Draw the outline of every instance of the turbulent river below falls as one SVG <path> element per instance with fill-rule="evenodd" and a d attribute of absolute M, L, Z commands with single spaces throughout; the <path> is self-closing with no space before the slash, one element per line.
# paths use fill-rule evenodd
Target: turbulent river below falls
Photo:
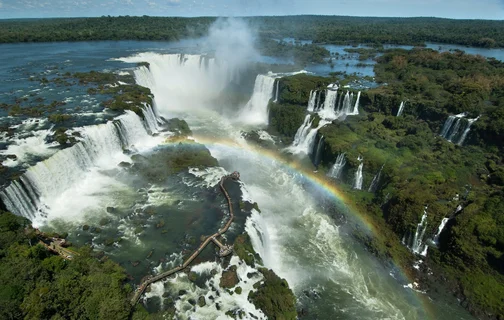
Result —
<path fill-rule="evenodd" d="M 81 133 L 85 141 L 62 151 L 53 148 L 42 140 L 50 125 L 43 119 L 2 117 L 2 124 L 18 128 L 13 138 L 4 138 L 4 149 L 17 152 L 19 162 L 9 165 L 30 167 L 24 177 L 38 192 L 38 208 L 18 207 L 37 225 L 43 229 L 69 233 L 69 239 L 78 244 L 92 243 L 126 268 L 136 285 L 144 274 L 161 272 L 181 263 L 183 248 L 198 245 L 201 234 L 210 234 L 220 227 L 226 203 L 215 187 L 222 175 L 237 170 L 241 175 L 241 198 L 257 203 L 261 212 L 254 210 L 231 225 L 231 232 L 247 231 L 255 249 L 261 256 L 265 266 L 287 280 L 296 295 L 298 308 L 306 310 L 306 319 L 472 319 L 462 308 L 446 301 L 432 301 L 428 296 L 407 287 L 408 281 L 395 266 L 381 264 L 351 236 L 352 228 L 344 223 L 354 217 L 346 217 L 341 203 L 323 188 L 272 154 L 250 146 L 241 135 L 242 131 L 265 129 L 267 122 L 267 102 L 274 97 L 274 79 L 284 75 L 272 74 L 259 77 L 255 84 L 245 81 L 250 61 L 215 60 L 193 53 L 201 49 L 192 42 L 174 44 L 123 42 L 102 42 L 94 44 L 59 44 L 11 45 L 0 54 L 11 58 L 12 65 L 3 67 L 2 101 L 12 94 L 50 97 L 68 100 L 66 108 L 82 121 L 74 129 Z M 196 141 L 206 145 L 221 166 L 202 170 L 192 169 L 172 176 L 161 185 L 141 186 L 116 165 L 131 158 L 123 153 L 124 140 L 139 154 L 146 154 L 164 146 L 165 133 L 158 132 L 158 121 L 162 118 L 178 117 L 187 121 Z M 132 112 L 116 117 L 121 129 L 107 121 L 106 111 L 94 109 L 98 101 L 77 89 L 56 91 L 29 81 L 29 75 L 92 70 L 112 72 L 132 72 L 138 84 L 150 88 L 154 96 L 154 105 L 149 107 L 144 120 Z M 179 318 L 203 319 L 224 318 L 226 309 L 241 308 L 260 318 L 262 314 L 242 295 L 231 295 L 222 290 L 214 303 L 193 307 L 188 300 L 211 294 L 210 288 L 196 286 L 181 274 L 169 280 L 170 286 L 156 283 L 142 301 L 153 311 L 164 309 L 163 294 L 167 291 L 188 291 L 175 304 Z M 241 105 L 225 105 L 221 96 L 235 87 L 249 92 L 250 101 Z M 212 277 L 209 270 L 222 268 L 215 262 L 204 262 L 191 267 L 194 272 Z M 253 270 L 232 260 L 239 266 L 237 273 L 243 277 Z M 98 240 L 119 238 L 123 240 L 106 247 Z M 138 213 L 153 212 L 152 217 L 141 221 Z M 252 290 L 252 281 L 240 284 L 245 292 Z M 71 110 L 78 105 L 82 108 L 80 115 Z M 150 67 L 136 66 L 137 62 L 148 62 Z M 90 231 L 83 231 L 83 225 L 90 225 Z M 219 303 L 223 311 L 215 309 L 215 303 Z M 131 262 L 142 260 L 135 268 Z M 263 132 L 263 139 L 272 138 Z M 209 261 L 215 260 L 209 252 Z"/>

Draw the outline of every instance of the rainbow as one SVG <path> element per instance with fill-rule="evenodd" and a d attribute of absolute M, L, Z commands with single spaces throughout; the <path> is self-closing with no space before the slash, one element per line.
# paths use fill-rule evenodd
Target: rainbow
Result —
<path fill-rule="evenodd" d="M 171 140 L 166 140 L 162 145 L 178 145 L 179 143 L 223 147 L 244 150 L 279 163 L 289 170 L 302 175 L 310 183 L 317 188 L 317 191 L 321 191 L 338 202 L 340 209 L 356 218 L 358 223 L 374 236 L 379 236 L 378 231 L 373 222 L 370 218 L 360 212 L 347 195 L 327 177 L 321 173 L 315 172 L 304 166 L 298 161 L 293 161 L 288 159 L 278 151 L 270 150 L 261 147 L 248 144 L 240 144 L 233 140 L 229 139 L 218 139 L 202 136 L 195 136 L 181 140 L 177 139 Z M 437 319 L 432 309 L 432 305 L 426 295 L 414 291 L 414 296 L 417 297 L 418 302 L 428 319 Z M 397 261 L 392 261 L 400 272 L 400 277 L 409 282 L 415 282 L 409 274 Z"/>

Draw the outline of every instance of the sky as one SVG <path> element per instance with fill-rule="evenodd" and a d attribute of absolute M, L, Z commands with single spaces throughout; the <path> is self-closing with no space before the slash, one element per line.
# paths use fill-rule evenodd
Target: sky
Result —
<path fill-rule="evenodd" d="M 288 15 L 311 14 L 334 15 L 399 17 L 423 16 L 462 19 L 493 19 L 500 20 L 504 19 L 504 0 L 0 0 L 0 19 L 13 18 L 70 17 L 86 17 L 107 15 L 116 16 L 120 15 L 179 16 L 240 16 L 263 15 Z"/>

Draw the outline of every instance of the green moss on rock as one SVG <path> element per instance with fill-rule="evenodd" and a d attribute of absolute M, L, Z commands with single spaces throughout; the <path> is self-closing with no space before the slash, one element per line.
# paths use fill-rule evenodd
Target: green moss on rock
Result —
<path fill-rule="evenodd" d="M 223 271 L 222 274 L 220 281 L 220 287 L 225 288 L 232 288 L 238 284 L 239 280 L 237 274 L 237 268 L 235 265 L 231 265 L 228 270 Z"/>
<path fill-rule="evenodd" d="M 280 278 L 271 270 L 263 268 L 258 270 L 264 275 L 263 284 L 258 284 L 257 291 L 249 293 L 248 299 L 259 309 L 262 310 L 268 319 L 280 319 L 284 320 L 295 319 L 297 318 L 297 314 L 295 302 L 295 297 L 286 280 Z"/>

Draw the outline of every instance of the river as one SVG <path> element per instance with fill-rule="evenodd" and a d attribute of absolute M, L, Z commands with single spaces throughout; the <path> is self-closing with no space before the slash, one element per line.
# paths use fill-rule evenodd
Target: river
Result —
<path fill-rule="evenodd" d="M 81 167 L 64 168 L 73 161 L 70 156 L 58 159 L 63 152 L 44 142 L 43 133 L 51 128 L 43 117 L 36 122 L 29 117 L 9 117 L 2 113 L 2 124 L 14 127 L 16 134 L 10 137 L 2 136 L 4 152 L 17 152 L 19 161 L 10 164 L 12 168 L 30 167 L 45 159 L 44 166 L 59 177 L 45 176 L 46 181 L 40 182 L 40 211 L 31 213 L 34 223 L 43 229 L 69 232 L 69 239 L 79 244 L 91 243 L 125 267 L 136 283 L 144 274 L 160 272 L 180 263 L 183 251 L 196 247 L 200 235 L 217 229 L 222 218 L 220 210 L 225 207 L 225 199 L 218 199 L 215 185 L 222 174 L 238 170 L 241 174 L 243 199 L 258 203 L 261 212 L 251 210 L 243 226 L 234 225 L 235 233 L 246 230 L 265 265 L 287 280 L 295 293 L 299 308 L 307 311 L 306 319 L 473 319 L 465 310 L 450 301 L 433 301 L 425 294 L 416 292 L 406 286 L 410 283 L 395 266 L 383 265 L 352 238 L 353 221 L 358 224 L 352 213 L 343 209 L 341 201 L 317 182 L 306 169 L 295 169 L 274 152 L 267 152 L 249 145 L 241 135 L 242 131 L 265 128 L 264 103 L 273 97 L 273 87 L 247 88 L 252 95 L 250 104 L 222 105 L 219 99 L 231 84 L 238 86 L 243 85 L 252 60 L 200 63 L 200 55 L 186 55 L 182 61 L 178 53 L 195 54 L 205 50 L 197 41 L 163 42 L 107 41 L 103 42 L 0 45 L 1 58 L 10 62 L 1 66 L 1 102 L 12 102 L 13 96 L 43 97 L 50 101 L 68 99 L 63 111 L 76 115 L 75 128 L 104 145 L 92 148 L 103 153 L 86 166 L 75 160 Z M 193 131 L 194 139 L 206 145 L 221 166 L 204 170 L 193 169 L 170 177 L 160 185 L 151 185 L 147 188 L 116 166 L 120 161 L 131 161 L 107 135 L 111 115 L 99 107 L 100 96 L 92 97 L 76 85 L 66 89 L 42 85 L 30 77 L 91 70 L 114 72 L 133 72 L 137 83 L 149 87 L 155 96 L 155 116 L 169 118 L 176 116 L 185 119 Z M 175 305 L 181 318 L 226 318 L 210 303 L 204 307 L 192 308 L 187 299 L 201 295 L 210 295 L 209 289 L 196 287 L 183 276 L 177 276 L 168 288 L 162 284 L 155 285 L 144 302 L 153 310 L 163 309 L 163 292 L 182 289 L 195 293 L 184 296 Z M 151 135 L 135 114 L 127 113 L 118 118 L 131 133 L 130 144 L 139 154 L 148 155 L 163 147 L 163 134 Z M 257 316 L 261 315 L 244 299 L 228 295 L 222 290 L 219 302 L 227 308 L 240 307 Z M 201 274 L 220 267 L 215 263 L 206 262 L 192 268 Z M 40 167 L 28 169 L 34 176 L 40 173 Z M 111 246 L 103 245 L 104 240 L 118 240 Z M 149 62 L 151 67 L 137 66 L 136 62 Z M 82 113 L 94 113 L 92 122 Z M 248 121 L 257 115 L 261 116 L 259 121 Z M 277 78 L 283 75 L 271 74 L 265 77 Z M 135 268 L 132 262 L 143 261 Z"/>

